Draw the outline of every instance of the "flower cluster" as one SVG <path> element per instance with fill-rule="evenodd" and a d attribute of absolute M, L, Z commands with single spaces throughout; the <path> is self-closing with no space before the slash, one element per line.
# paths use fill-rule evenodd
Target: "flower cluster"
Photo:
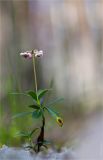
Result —
<path fill-rule="evenodd" d="M 30 51 L 27 51 L 19 54 L 22 56 L 27 59 L 31 59 L 33 56 L 34 54 L 36 58 L 37 57 L 42 57 L 43 55 L 43 51 L 41 50 L 34 50 Z"/>

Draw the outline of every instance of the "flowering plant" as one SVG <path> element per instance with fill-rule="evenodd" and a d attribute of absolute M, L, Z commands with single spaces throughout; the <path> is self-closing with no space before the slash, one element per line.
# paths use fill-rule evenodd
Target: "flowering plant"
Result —
<path fill-rule="evenodd" d="M 62 101 L 63 100 L 62 98 L 56 99 L 47 104 L 43 103 L 45 102 L 44 97 L 51 89 L 52 88 L 46 89 L 42 89 L 38 90 L 37 80 L 36 71 L 36 66 L 35 64 L 36 58 L 41 57 L 43 56 L 43 52 L 41 49 L 40 51 L 36 50 L 31 50 L 33 51 L 27 51 L 23 53 L 20 53 L 20 55 L 27 59 L 32 59 L 33 61 L 34 78 L 35 82 L 35 91 L 33 90 L 28 91 L 25 93 L 12 93 L 15 94 L 23 94 L 31 97 L 33 101 L 33 103 L 34 104 L 27 106 L 33 110 L 29 112 L 27 112 L 19 113 L 13 116 L 13 118 L 16 118 L 25 116 L 30 114 L 32 117 L 33 118 L 39 119 L 40 118 L 42 119 L 42 123 L 41 127 L 37 128 L 34 129 L 28 132 L 22 132 L 18 133 L 18 136 L 20 136 L 24 137 L 28 139 L 29 145 L 27 147 L 28 149 L 32 149 L 36 152 L 39 152 L 42 146 L 46 148 L 47 148 L 48 141 L 46 140 L 45 140 L 44 136 L 45 118 L 45 111 L 48 111 L 50 115 L 54 118 L 55 118 L 56 122 L 62 127 L 63 123 L 63 119 L 52 109 L 50 108 L 53 106 L 58 102 Z M 33 142 L 32 137 L 33 135 L 39 128 L 40 130 L 39 134 L 35 143 Z"/>

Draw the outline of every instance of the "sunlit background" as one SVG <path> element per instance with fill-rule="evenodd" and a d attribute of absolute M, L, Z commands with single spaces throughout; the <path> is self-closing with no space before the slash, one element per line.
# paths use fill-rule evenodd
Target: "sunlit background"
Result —
<path fill-rule="evenodd" d="M 12 120 L 12 116 L 16 113 L 29 110 L 28 106 L 31 102 L 31 100 L 24 96 L 20 95 L 11 95 L 12 92 L 23 92 L 35 88 L 34 85 L 32 62 L 31 60 L 26 60 L 19 56 L 19 53 L 27 50 L 38 49 L 44 51 L 44 56 L 37 61 L 37 75 L 39 88 L 48 88 L 52 79 L 53 82 L 53 94 L 51 98 L 55 97 L 64 97 L 64 102 L 55 106 L 56 110 L 59 111 L 64 120 L 64 124 L 63 128 L 59 128 L 55 122 L 47 114 L 47 120 L 48 118 L 46 129 L 46 136 L 51 139 L 60 146 L 66 143 L 72 145 L 73 141 L 82 129 L 83 123 L 90 116 L 102 109 L 103 103 L 103 0 L 29 0 L 0 0 L 0 143 L 10 145 L 19 145 L 24 143 L 24 139 L 15 137 L 15 135 L 18 131 L 30 129 L 40 124 L 37 120 L 33 120 L 28 117 Z"/>

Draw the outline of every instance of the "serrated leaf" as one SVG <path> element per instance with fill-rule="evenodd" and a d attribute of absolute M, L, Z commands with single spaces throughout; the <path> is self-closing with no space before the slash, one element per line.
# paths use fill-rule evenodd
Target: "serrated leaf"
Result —
<path fill-rule="evenodd" d="M 27 94 L 32 97 L 36 102 L 37 100 L 37 96 L 35 92 L 33 91 L 28 91 Z"/>
<path fill-rule="evenodd" d="M 58 98 L 54 100 L 49 103 L 48 103 L 46 107 L 50 107 L 56 105 L 56 104 L 61 102 L 65 99 L 61 98 Z"/>
<path fill-rule="evenodd" d="M 40 99 L 50 90 L 52 89 L 44 89 L 42 90 L 38 90 L 37 95 L 38 95 L 38 99 Z"/>
<path fill-rule="evenodd" d="M 32 117 L 37 119 L 38 118 L 42 115 L 42 114 L 41 110 L 37 110 L 32 113 Z"/>
<path fill-rule="evenodd" d="M 23 113 L 19 113 L 13 116 L 12 119 L 22 117 L 30 114 L 34 112 L 21 112 Z"/>
<path fill-rule="evenodd" d="M 40 107 L 36 105 L 30 105 L 27 107 L 35 109 L 39 109 Z"/>

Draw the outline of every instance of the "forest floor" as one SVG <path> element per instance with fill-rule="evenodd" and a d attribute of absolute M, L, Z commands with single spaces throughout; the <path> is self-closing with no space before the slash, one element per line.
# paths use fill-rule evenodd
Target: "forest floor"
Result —
<path fill-rule="evenodd" d="M 79 130 L 79 133 L 76 138 L 77 138 L 78 142 L 76 146 L 71 150 L 70 148 L 65 147 L 61 149 L 61 152 L 57 152 L 57 151 L 53 149 L 49 149 L 47 154 L 45 154 L 41 152 L 38 155 L 34 154 L 29 154 L 31 153 L 20 148 L 20 149 L 11 148 L 6 146 L 0 149 L 0 160 L 39 160 L 103 160 L 103 112 L 101 111 L 102 112 L 97 112 L 91 115 L 89 115 L 83 123 L 83 126 L 81 130 Z"/>

